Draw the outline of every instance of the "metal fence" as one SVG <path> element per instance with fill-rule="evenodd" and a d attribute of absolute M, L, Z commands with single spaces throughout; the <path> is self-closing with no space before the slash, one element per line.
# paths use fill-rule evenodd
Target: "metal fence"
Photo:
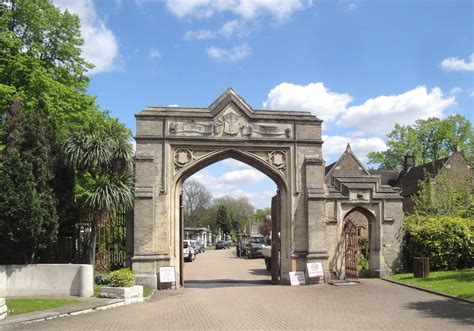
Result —
<path fill-rule="evenodd" d="M 95 269 L 101 271 L 107 271 L 119 269 L 125 266 L 126 256 L 126 220 L 125 213 L 111 220 L 104 220 L 98 224 L 97 233 Z M 52 263 L 89 263 L 88 258 L 88 248 L 90 244 L 91 227 L 89 223 L 76 223 L 63 226 L 59 229 L 57 241 L 42 255 L 41 262 Z"/>

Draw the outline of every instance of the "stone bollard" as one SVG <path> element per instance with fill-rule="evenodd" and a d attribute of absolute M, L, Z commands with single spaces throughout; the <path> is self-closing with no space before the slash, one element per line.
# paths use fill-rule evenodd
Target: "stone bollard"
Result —
<path fill-rule="evenodd" d="M 4 298 L 0 298 L 0 320 L 2 320 L 6 318 L 7 314 L 7 306 Z"/>

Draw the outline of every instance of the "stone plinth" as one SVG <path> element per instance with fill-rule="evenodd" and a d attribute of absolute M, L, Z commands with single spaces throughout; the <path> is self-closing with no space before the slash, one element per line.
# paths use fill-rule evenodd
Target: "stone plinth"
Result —
<path fill-rule="evenodd" d="M 125 299 L 125 304 L 135 303 L 143 301 L 143 286 L 139 285 L 135 285 L 131 287 L 101 287 L 100 297 L 105 298 L 121 299 Z"/>

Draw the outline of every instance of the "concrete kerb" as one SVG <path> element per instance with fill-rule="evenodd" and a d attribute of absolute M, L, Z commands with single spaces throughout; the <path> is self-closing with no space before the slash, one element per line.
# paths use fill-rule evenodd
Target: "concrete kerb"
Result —
<path fill-rule="evenodd" d="M 471 299 L 462 298 L 448 294 L 428 289 L 409 284 L 404 283 L 396 281 L 391 279 L 385 278 L 379 278 L 381 279 L 388 282 L 395 284 L 418 290 L 437 295 L 452 299 L 461 301 L 466 302 L 474 305 L 474 301 L 470 300 Z"/>
<path fill-rule="evenodd" d="M 44 311 L 40 311 L 18 315 L 11 316 L 8 318 L 0 322 L 0 328 L 2 327 L 11 326 L 19 324 L 27 324 L 60 318 L 64 317 L 73 316 L 95 312 L 137 303 L 140 302 L 128 302 L 124 299 L 100 299 L 105 301 L 102 303 L 98 301 L 97 305 L 83 309 L 77 309 L 77 305 L 64 306 Z M 144 298 L 144 301 L 149 301 L 155 292 L 153 291 L 150 295 Z M 62 312 L 58 312 L 57 310 L 63 310 Z"/>

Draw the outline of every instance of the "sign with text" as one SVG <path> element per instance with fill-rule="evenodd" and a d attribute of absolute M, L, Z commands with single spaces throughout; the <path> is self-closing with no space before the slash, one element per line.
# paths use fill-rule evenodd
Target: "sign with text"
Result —
<path fill-rule="evenodd" d="M 291 286 L 306 285 L 305 273 L 302 271 L 299 271 L 295 272 L 289 272 Z"/>
<path fill-rule="evenodd" d="M 174 267 L 160 267 L 160 273 L 159 271 L 160 277 L 159 276 L 160 283 L 174 283 L 176 282 L 175 269 Z"/>
<path fill-rule="evenodd" d="M 322 264 L 321 262 L 314 262 L 310 263 L 307 263 L 307 267 L 308 275 L 310 278 L 315 278 L 324 277 L 324 274 Z"/>

